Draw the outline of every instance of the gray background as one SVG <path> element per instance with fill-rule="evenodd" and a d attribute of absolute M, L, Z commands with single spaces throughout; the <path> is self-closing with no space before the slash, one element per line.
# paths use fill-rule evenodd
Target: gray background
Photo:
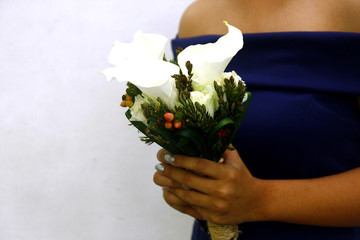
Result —
<path fill-rule="evenodd" d="M 109 66 L 107 59 L 113 40 L 131 41 L 134 32 L 141 29 L 145 32 L 161 33 L 169 38 L 175 37 L 181 14 L 192 0 L 117 0 L 93 0 L 89 1 L 71 0 L 31 0 L 0 0 L 0 240 L 50 240 L 144 239 L 159 240 L 189 239 L 192 219 L 173 210 L 162 201 L 162 190 L 152 182 L 158 146 L 148 147 L 138 140 L 139 135 L 134 127 L 129 127 L 123 110 L 119 105 L 125 86 L 115 81 L 107 82 L 99 72 Z"/>

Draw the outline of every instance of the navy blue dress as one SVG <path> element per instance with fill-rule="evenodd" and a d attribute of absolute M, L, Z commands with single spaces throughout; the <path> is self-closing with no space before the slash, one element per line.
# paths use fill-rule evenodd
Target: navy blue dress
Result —
<path fill-rule="evenodd" d="M 263 179 L 299 179 L 320 177 L 343 172 L 360 166 L 360 112 L 357 99 L 360 94 L 360 34 L 339 32 L 283 32 L 279 33 L 264 33 L 244 34 L 244 47 L 233 59 L 228 66 L 227 71 L 235 70 L 244 80 L 253 96 L 248 112 L 233 142 L 251 173 L 256 177 Z M 239 227 L 243 232 L 238 239 L 255 240 L 302 240 L 306 239 L 323 240 L 349 240 L 360 239 L 360 228 L 344 227 L 339 228 L 310 226 L 275 222 L 240 223 Z M 173 50 L 193 44 L 215 42 L 220 36 L 210 35 L 181 39 L 177 38 L 172 41 Z M 210 239 L 206 232 L 201 229 L 198 222 L 195 222 L 192 240 Z"/>

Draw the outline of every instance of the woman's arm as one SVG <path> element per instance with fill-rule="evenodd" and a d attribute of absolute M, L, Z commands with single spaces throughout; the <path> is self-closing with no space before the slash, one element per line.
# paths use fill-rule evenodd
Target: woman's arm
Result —
<path fill-rule="evenodd" d="M 295 223 L 300 224 L 328 226 L 360 226 L 360 168 L 357 168 L 343 173 L 325 177 L 312 179 L 292 180 L 275 180 L 263 181 L 267 189 L 269 189 L 269 193 L 266 197 L 266 207 L 267 211 L 266 220 L 270 220 Z"/>
<path fill-rule="evenodd" d="M 163 162 L 164 170 L 155 174 L 154 180 L 157 185 L 170 187 L 164 191 L 164 198 L 173 207 L 184 213 L 219 224 L 230 224 L 257 221 L 277 221 L 301 224 L 325 226 L 360 226 L 360 167 L 340 174 L 320 178 L 295 180 L 264 180 L 253 177 L 244 164 L 236 150 L 224 153 L 225 164 L 218 164 L 205 159 L 182 156 L 176 156 L 171 164 L 167 163 L 164 159 L 166 151 L 161 149 L 158 154 L 159 160 Z M 209 177 L 202 177 L 190 171 L 198 172 Z M 183 184 L 192 189 L 183 189 Z"/>

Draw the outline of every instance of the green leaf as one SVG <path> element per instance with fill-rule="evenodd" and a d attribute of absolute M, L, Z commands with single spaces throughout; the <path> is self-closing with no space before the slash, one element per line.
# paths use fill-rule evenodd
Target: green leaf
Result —
<path fill-rule="evenodd" d="M 181 137 L 187 140 L 191 147 L 197 149 L 198 154 L 192 156 L 201 156 L 206 154 L 208 149 L 206 143 L 206 142 L 202 136 L 196 131 L 190 128 L 186 128 L 186 129 L 179 131 L 176 134 Z M 186 149 L 183 150 L 185 150 L 184 153 L 187 153 Z"/>
<path fill-rule="evenodd" d="M 235 122 L 236 126 L 230 138 L 231 140 L 230 144 L 231 143 L 237 132 L 246 114 L 251 101 L 252 96 L 251 92 L 246 92 L 248 95 L 247 100 L 245 102 L 245 106 L 244 104 L 243 109 L 239 117 Z"/>
<path fill-rule="evenodd" d="M 240 125 L 242 122 L 246 114 L 250 103 L 252 98 L 252 96 L 251 92 L 246 92 L 248 96 L 247 95 L 247 100 L 245 102 L 245 106 L 244 104 L 243 109 L 238 120 L 236 121 L 238 126 L 240 126 Z"/>

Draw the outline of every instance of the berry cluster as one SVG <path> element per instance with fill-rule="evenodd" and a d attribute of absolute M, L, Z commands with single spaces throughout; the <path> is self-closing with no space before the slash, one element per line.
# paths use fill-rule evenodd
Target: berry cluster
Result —
<path fill-rule="evenodd" d="M 172 129 L 172 127 L 176 128 L 177 129 L 181 128 L 182 124 L 181 125 L 181 121 L 174 121 L 175 117 L 173 113 L 169 112 L 168 112 L 164 114 L 164 118 L 166 121 L 164 125 L 166 129 Z"/>
<path fill-rule="evenodd" d="M 228 136 L 229 132 L 224 129 L 220 129 L 218 133 L 218 138 L 220 138 Z"/>
<path fill-rule="evenodd" d="M 121 107 L 129 107 L 129 108 L 133 106 L 134 102 L 133 97 L 127 94 L 125 95 L 123 95 L 122 100 L 122 102 L 120 104 Z"/>

